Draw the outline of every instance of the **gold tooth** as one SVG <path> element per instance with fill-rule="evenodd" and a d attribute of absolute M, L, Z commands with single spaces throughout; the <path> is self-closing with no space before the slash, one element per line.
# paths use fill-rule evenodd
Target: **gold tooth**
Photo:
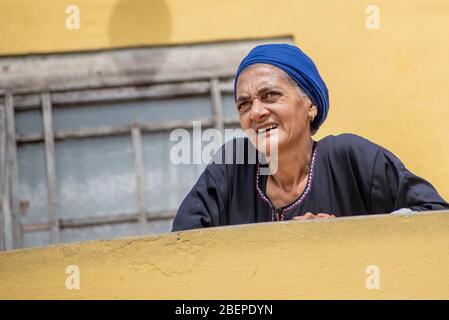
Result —
<path fill-rule="evenodd" d="M 265 128 L 258 129 L 258 132 L 260 132 L 260 130 L 264 130 L 265 131 L 269 129 L 273 129 L 276 128 L 276 125 L 271 125 Z"/>

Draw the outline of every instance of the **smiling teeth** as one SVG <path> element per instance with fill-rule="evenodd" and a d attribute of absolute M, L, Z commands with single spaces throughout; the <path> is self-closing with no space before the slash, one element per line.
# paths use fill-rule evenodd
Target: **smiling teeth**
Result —
<path fill-rule="evenodd" d="M 273 124 L 274 125 L 271 125 L 267 127 L 259 129 L 257 131 L 258 134 L 263 133 L 269 130 L 277 128 L 277 125 Z"/>

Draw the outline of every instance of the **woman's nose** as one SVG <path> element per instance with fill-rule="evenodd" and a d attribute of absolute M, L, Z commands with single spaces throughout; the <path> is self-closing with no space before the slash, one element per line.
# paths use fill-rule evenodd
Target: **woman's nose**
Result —
<path fill-rule="evenodd" d="M 256 100 L 256 101 L 253 102 L 253 105 L 251 109 L 251 113 L 250 116 L 251 120 L 256 121 L 260 121 L 264 119 L 269 113 L 269 109 L 265 108 L 264 104 Z"/>

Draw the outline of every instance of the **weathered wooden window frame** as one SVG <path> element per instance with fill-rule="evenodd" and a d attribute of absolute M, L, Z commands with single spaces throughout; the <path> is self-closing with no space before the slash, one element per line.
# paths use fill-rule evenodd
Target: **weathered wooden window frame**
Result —
<path fill-rule="evenodd" d="M 76 53 L 57 55 L 14 57 L 0 58 L 0 88 L 4 97 L 4 105 L 0 105 L 0 197 L 1 211 L 0 250 L 22 247 L 24 232 L 49 230 L 52 244 L 59 242 L 61 228 L 84 227 L 118 223 L 137 222 L 142 234 L 147 221 L 173 218 L 176 212 L 149 212 L 144 202 L 144 168 L 141 137 L 143 133 L 165 132 L 179 128 L 192 129 L 192 121 L 174 121 L 156 124 L 141 122 L 119 127 L 110 126 L 87 129 L 55 131 L 52 124 L 52 110 L 56 108 L 69 108 L 73 105 L 119 102 L 204 95 L 210 95 L 212 118 L 193 119 L 201 122 L 203 128 L 215 127 L 222 132 L 226 126 L 238 125 L 237 120 L 224 118 L 222 94 L 233 94 L 233 74 L 241 58 L 253 47 L 261 43 L 272 42 L 292 42 L 291 36 L 271 39 L 215 43 L 186 46 L 124 49 L 86 53 Z M 136 200 L 138 212 L 81 218 L 61 219 L 58 215 L 59 200 L 55 164 L 55 140 L 78 139 L 126 134 L 132 140 L 134 173 L 136 181 Z M 45 148 L 49 210 L 47 223 L 21 224 L 18 199 L 17 144 L 44 142 Z M 27 110 L 41 110 L 43 117 L 43 134 L 18 135 L 15 130 L 15 113 Z M 165 68 L 160 69 L 160 60 L 166 59 Z M 61 72 L 61 68 L 67 68 L 66 72 Z"/>

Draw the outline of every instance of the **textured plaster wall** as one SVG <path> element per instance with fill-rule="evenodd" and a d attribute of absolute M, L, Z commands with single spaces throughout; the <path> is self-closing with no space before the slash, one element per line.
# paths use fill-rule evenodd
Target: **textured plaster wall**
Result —
<path fill-rule="evenodd" d="M 331 105 L 329 117 L 316 138 L 343 132 L 352 132 L 366 137 L 388 148 L 401 158 L 412 171 L 432 182 L 444 197 L 449 200 L 449 129 L 447 124 L 449 117 L 447 90 L 449 83 L 449 43 L 448 39 L 449 21 L 449 2 L 445 0 L 379 0 L 374 3 L 369 0 L 351 1 L 297 0 L 198 0 L 194 1 L 176 0 L 79 0 L 75 1 L 57 0 L 1 0 L 0 5 L 0 55 L 106 49 L 131 46 L 177 44 L 292 35 L 298 45 L 314 59 L 329 88 Z M 380 11 L 380 30 L 370 30 L 365 27 L 367 6 L 376 4 Z M 76 4 L 80 11 L 80 30 L 66 29 L 66 6 Z"/>
<path fill-rule="evenodd" d="M 141 299 L 267 299 L 309 299 L 313 298 L 332 299 L 348 298 L 361 299 L 431 299 L 449 299 L 449 211 L 409 215 L 385 215 L 368 217 L 346 218 L 324 221 L 269 223 L 209 229 L 137 238 L 108 241 L 100 241 L 22 250 L 0 253 L 0 299 L 104 299 L 126 298 Z M 66 286 L 66 268 L 69 264 L 79 266 L 80 275 L 80 289 L 68 290 Z M 373 265 L 379 268 L 379 289 L 367 289 L 366 280 L 373 274 L 366 274 L 367 267 Z"/>

